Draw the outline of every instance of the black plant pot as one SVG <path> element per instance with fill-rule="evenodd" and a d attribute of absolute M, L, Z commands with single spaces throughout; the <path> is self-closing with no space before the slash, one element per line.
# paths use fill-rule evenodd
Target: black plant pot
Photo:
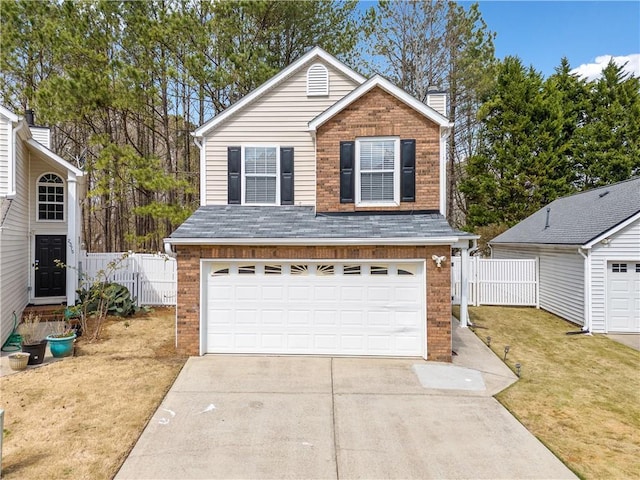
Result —
<path fill-rule="evenodd" d="M 43 340 L 38 343 L 34 344 L 22 344 L 22 351 L 25 352 L 30 353 L 30 357 L 27 365 L 37 365 L 42 363 L 44 359 L 47 345 L 47 340 Z"/>

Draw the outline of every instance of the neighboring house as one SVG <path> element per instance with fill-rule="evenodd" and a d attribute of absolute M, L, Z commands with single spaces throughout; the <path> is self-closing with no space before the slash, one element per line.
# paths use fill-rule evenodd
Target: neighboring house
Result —
<path fill-rule="evenodd" d="M 433 93 L 425 105 L 379 76 L 366 79 L 317 47 L 244 98 L 193 132 L 201 153 L 201 207 L 166 240 L 178 255 L 177 347 L 186 354 L 235 353 L 415 356 L 444 361 L 451 360 L 451 312 L 450 257 L 454 245 L 467 253 L 477 237 L 451 228 L 445 220 L 445 144 L 452 124 L 445 117 L 445 94 Z"/>
<path fill-rule="evenodd" d="M 551 203 L 490 242 L 494 258 L 539 258 L 539 295 L 541 308 L 580 325 L 586 330 L 597 333 L 640 333 L 640 177 L 558 199 Z"/>
<path fill-rule="evenodd" d="M 81 222 L 80 199 L 83 189 L 83 172 L 49 150 L 50 135 L 49 129 L 33 125 L 33 113 L 28 111 L 25 119 L 20 117 L 0 105 L 0 321 L 1 339 L 3 344 L 12 331 L 14 311 L 19 321 L 23 310 L 27 304 L 48 304 L 75 303 L 75 293 L 78 283 L 77 269 L 58 268 L 55 263 L 56 259 L 72 266 L 77 266 Z"/>

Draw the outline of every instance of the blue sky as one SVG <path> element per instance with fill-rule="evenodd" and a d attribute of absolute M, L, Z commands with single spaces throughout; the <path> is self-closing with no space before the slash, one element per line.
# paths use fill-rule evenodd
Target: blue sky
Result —
<path fill-rule="evenodd" d="M 640 0 L 618 1 L 571 1 L 479 0 L 480 9 L 489 29 L 497 34 L 495 41 L 496 57 L 501 59 L 508 55 L 518 56 L 526 66 L 532 66 L 546 77 L 554 73 L 554 68 L 559 65 L 562 57 L 566 56 L 576 73 L 591 79 L 596 77 L 612 56 L 617 64 L 628 62 L 627 69 L 640 77 Z M 360 0 L 360 8 L 372 7 L 376 0 Z M 458 1 L 466 7 L 475 2 Z"/>
<path fill-rule="evenodd" d="M 545 76 L 551 75 L 563 56 L 567 57 L 572 67 L 578 69 L 579 73 L 587 75 L 596 68 L 587 64 L 606 64 L 609 58 L 601 58 L 596 62 L 597 57 L 630 57 L 630 68 L 640 75 L 640 1 L 493 1 L 483 0 L 478 3 L 484 19 L 490 29 L 497 33 L 495 44 L 497 57 L 502 58 L 508 55 L 518 55 L 526 65 L 531 65 Z M 472 2 L 460 2 L 465 5 Z"/>

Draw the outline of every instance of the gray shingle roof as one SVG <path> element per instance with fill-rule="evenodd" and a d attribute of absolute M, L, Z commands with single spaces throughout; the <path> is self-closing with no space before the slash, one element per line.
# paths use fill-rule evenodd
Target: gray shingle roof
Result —
<path fill-rule="evenodd" d="M 640 176 L 629 180 L 565 197 L 556 200 L 525 219 L 518 224 L 492 240 L 490 244 L 510 243 L 551 244 L 584 245 L 640 212 Z M 545 228 L 547 217 L 547 206 L 549 209 L 549 226 Z"/>
<path fill-rule="evenodd" d="M 266 206 L 221 205 L 201 207 L 188 219 L 170 235 L 170 239 L 285 239 L 304 238 L 325 239 L 418 238 L 465 237 L 475 238 L 470 234 L 451 228 L 442 215 L 421 213 L 402 215 L 373 214 L 369 215 L 330 215 L 316 214 L 313 207 L 287 206 L 264 207 Z"/>

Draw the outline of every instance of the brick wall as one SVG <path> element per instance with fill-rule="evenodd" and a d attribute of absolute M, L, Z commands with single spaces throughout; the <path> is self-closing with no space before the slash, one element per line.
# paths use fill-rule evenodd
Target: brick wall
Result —
<path fill-rule="evenodd" d="M 266 246 L 262 247 L 234 246 L 177 246 L 178 288 L 177 327 L 177 345 L 180 352 L 189 355 L 199 355 L 200 289 L 200 258 L 209 259 L 227 258 L 232 259 L 355 259 L 426 259 L 427 275 L 427 352 L 429 360 L 451 362 L 451 314 L 450 261 L 444 262 L 441 268 L 437 268 L 432 259 L 432 255 L 446 256 L 449 261 L 451 254 L 450 246 L 413 247 L 409 246 L 314 246 L 286 247 Z"/>
<path fill-rule="evenodd" d="M 321 212 L 346 212 L 376 210 L 439 210 L 439 127 L 431 121 L 379 87 L 376 87 L 336 115 L 318 129 L 316 137 L 317 160 L 316 185 L 316 209 Z M 371 137 L 374 136 L 398 136 L 402 139 L 416 139 L 416 202 L 402 202 L 399 207 L 375 208 L 356 207 L 355 203 L 341 204 L 339 196 L 340 168 L 340 142 L 354 140 L 358 137 Z"/>

